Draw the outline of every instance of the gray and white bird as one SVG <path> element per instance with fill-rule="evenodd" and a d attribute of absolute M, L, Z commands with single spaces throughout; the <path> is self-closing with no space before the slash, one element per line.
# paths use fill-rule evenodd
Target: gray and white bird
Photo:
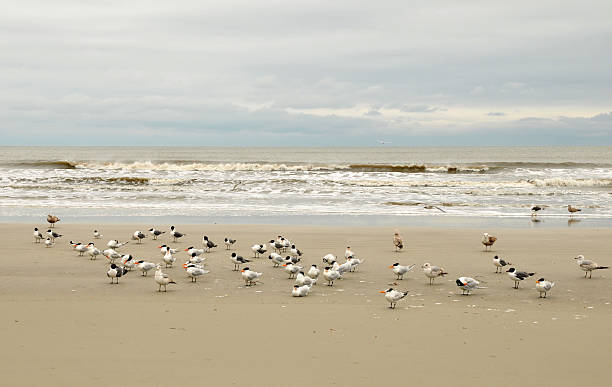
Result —
<path fill-rule="evenodd" d="M 415 267 L 415 264 L 410 265 L 406 266 L 403 266 L 398 263 L 394 263 L 394 264 L 388 267 L 392 269 L 393 273 L 397 275 L 397 280 L 402 280 L 404 275 L 410 271 Z"/>
<path fill-rule="evenodd" d="M 173 241 L 176 242 L 177 240 L 178 239 L 188 234 L 186 234 L 179 232 L 175 229 L 175 226 L 171 226 L 171 230 L 170 234 L 173 238 Z"/>
<path fill-rule="evenodd" d="M 52 241 L 50 237 L 47 237 L 45 241 L 45 247 L 50 248 L 48 247 L 52 247 L 54 246 L 54 242 Z"/>
<path fill-rule="evenodd" d="M 210 252 L 211 249 L 217 247 L 217 243 L 216 245 L 213 241 L 209 240 L 208 236 L 205 235 L 203 238 L 203 244 L 206 249 L 207 252 Z"/>
<path fill-rule="evenodd" d="M 570 216 L 572 216 L 577 212 L 583 211 L 581 209 L 571 206 L 573 205 L 569 205 L 568 204 L 567 209 L 570 214 Z"/>
<path fill-rule="evenodd" d="M 307 271 L 307 276 L 313 279 L 318 279 L 320 272 L 320 271 L 314 263 L 310 268 L 308 272 Z"/>
<path fill-rule="evenodd" d="M 347 246 L 345 252 L 345 259 L 351 258 L 355 256 L 353 252 L 350 247 L 351 246 Z"/>
<path fill-rule="evenodd" d="M 48 237 L 54 242 L 56 238 L 58 238 L 62 237 L 62 235 L 55 232 L 50 229 L 48 229 L 47 232 Z"/>
<path fill-rule="evenodd" d="M 284 269 L 289 275 L 289 279 L 294 278 L 295 278 L 296 274 L 302 270 L 303 268 L 300 266 L 295 265 L 292 263 L 286 263 L 282 265 L 285 269 Z"/>
<path fill-rule="evenodd" d="M 129 241 L 123 242 L 119 242 L 118 240 L 114 240 L 114 239 L 107 242 L 107 247 L 114 249 L 117 249 L 129 243 Z"/>
<path fill-rule="evenodd" d="M 585 271 L 585 277 L 586 279 L 588 274 L 588 278 L 592 278 L 592 271 L 594 270 L 598 270 L 607 269 L 610 267 L 606 266 L 602 266 L 595 262 L 591 260 L 585 259 L 584 255 L 578 255 L 578 256 L 573 259 L 575 259 L 582 270 Z"/>
<path fill-rule="evenodd" d="M 429 278 L 429 284 L 432 285 L 436 277 L 442 277 L 447 274 L 449 274 L 442 268 L 437 266 L 433 266 L 429 263 L 424 263 L 422 266 L 423 271 L 425 275 L 425 276 Z"/>
<path fill-rule="evenodd" d="M 173 265 L 173 264 L 176 260 L 176 259 L 169 249 L 167 250 L 162 259 L 165 264 L 165 266 L 166 268 L 174 266 Z"/>
<path fill-rule="evenodd" d="M 130 271 L 134 268 L 136 260 L 134 260 L 132 255 L 127 254 L 122 256 L 121 261 L 122 265 L 128 270 Z"/>
<path fill-rule="evenodd" d="M 459 277 L 456 281 L 457 286 L 461 288 L 462 290 L 462 295 L 468 295 L 474 290 L 478 289 L 479 287 L 479 281 L 475 280 L 474 278 L 468 277 Z"/>
<path fill-rule="evenodd" d="M 502 269 L 501 268 L 508 265 L 511 265 L 511 262 L 505 260 L 501 258 L 497 255 L 495 255 L 493 259 L 493 263 L 495 267 L 496 265 L 496 273 L 502 273 Z"/>
<path fill-rule="evenodd" d="M 123 256 L 122 255 L 111 248 L 105 250 L 101 253 L 111 262 L 109 263 L 115 263 L 113 262 L 117 259 L 119 259 Z"/>
<path fill-rule="evenodd" d="M 209 273 L 209 271 L 202 268 L 195 264 L 187 263 L 183 266 L 184 268 L 188 277 L 190 277 L 192 282 L 197 282 L 197 278 L 205 274 Z"/>
<path fill-rule="evenodd" d="M 285 263 L 285 259 L 279 254 L 274 252 L 270 254 L 268 258 L 273 262 L 273 267 L 277 267 L 280 265 Z"/>
<path fill-rule="evenodd" d="M 256 244 L 251 247 L 251 249 L 254 253 L 254 257 L 256 258 L 263 254 L 267 251 L 266 245 L 264 244 Z"/>
<path fill-rule="evenodd" d="M 137 240 L 138 242 L 136 243 L 141 243 L 142 241 L 142 239 L 146 238 L 146 236 L 143 232 L 139 231 L 135 231 L 132 235 L 132 240 Z"/>
<path fill-rule="evenodd" d="M 392 288 L 390 288 L 384 291 L 379 291 L 379 293 L 381 293 L 385 294 L 385 296 L 386 300 L 390 303 L 390 307 L 388 308 L 395 309 L 397 302 L 402 299 L 405 298 L 408 293 L 408 291 L 404 292 L 395 290 Z"/>
<path fill-rule="evenodd" d="M 202 256 L 203 255 L 198 255 L 194 252 L 193 252 L 188 259 L 188 262 L 192 264 L 204 264 L 207 258 Z"/>
<path fill-rule="evenodd" d="M 403 249 L 404 245 L 403 243 L 403 239 L 400 235 L 398 231 L 396 230 L 394 233 L 393 242 L 395 249 L 396 253 L 397 252 Z"/>
<path fill-rule="evenodd" d="M 331 253 L 326 255 L 322 258 L 322 261 L 327 264 L 332 264 L 332 262 L 336 261 L 336 257 L 332 254 Z"/>
<path fill-rule="evenodd" d="M 154 278 L 156 283 L 159 285 L 158 292 L 161 292 L 161 288 L 163 285 L 164 289 L 164 292 L 167 292 L 167 285 L 170 284 L 176 284 L 176 282 L 171 279 L 168 275 L 162 272 L 161 265 L 156 265 L 156 269 L 155 276 Z"/>
<path fill-rule="evenodd" d="M 147 276 L 148 272 L 149 271 L 157 267 L 160 272 L 161 270 L 161 266 L 153 263 L 142 260 L 138 260 L 140 261 L 135 262 L 135 267 L 142 272 L 142 276 Z"/>
<path fill-rule="evenodd" d="M 307 285 L 311 286 L 316 284 L 317 279 L 313 279 L 308 276 L 305 275 L 303 271 L 301 271 L 297 274 L 296 279 L 296 284 L 300 286 Z"/>
<path fill-rule="evenodd" d="M 40 243 L 41 240 L 45 238 L 43 237 L 42 233 L 39 230 L 38 228 L 34 228 L 33 235 L 35 239 L 35 243 Z"/>
<path fill-rule="evenodd" d="M 483 236 L 481 243 L 485 246 L 485 251 L 490 250 L 493 244 L 496 242 L 497 238 L 497 237 L 487 234 L 489 233 L 484 233 Z"/>
<path fill-rule="evenodd" d="M 199 256 L 204 254 L 204 249 L 196 249 L 195 247 L 191 246 L 183 250 L 190 256 L 191 256 L 194 254 L 196 254 L 196 256 Z"/>
<path fill-rule="evenodd" d="M 96 260 L 97 256 L 101 254 L 101 251 L 97 248 L 95 247 L 93 243 L 89 243 L 88 246 L 87 253 L 90 257 L 90 260 Z"/>
<path fill-rule="evenodd" d="M 263 273 L 259 273 L 251 270 L 247 267 L 245 267 L 245 268 L 241 270 L 242 276 L 245 282 L 246 286 L 250 286 L 255 285 L 258 281 L 263 275 Z"/>
<path fill-rule="evenodd" d="M 292 292 L 292 296 L 295 297 L 304 297 L 308 295 L 311 289 L 311 285 L 304 285 L 300 286 L 296 284 L 296 285 L 293 286 Z"/>
<path fill-rule="evenodd" d="M 341 274 L 337 271 L 335 270 L 331 267 L 328 266 L 324 268 L 323 276 L 328 283 L 327 285 L 329 286 L 333 286 L 333 282 L 338 279 L 341 278 Z"/>
<path fill-rule="evenodd" d="M 529 277 L 534 275 L 536 273 L 532 272 L 518 271 L 514 268 L 511 268 L 506 271 L 510 279 L 514 280 L 514 288 L 517 289 L 519 288 L 519 283 Z"/>
<path fill-rule="evenodd" d="M 224 240 L 225 247 L 226 245 L 226 250 L 230 250 L 232 246 L 236 243 L 236 239 L 226 238 Z"/>
<path fill-rule="evenodd" d="M 148 230 L 151 235 L 153 236 L 153 240 L 157 240 L 157 236 L 158 237 L 165 233 L 165 231 L 161 231 L 154 228 L 152 228 Z"/>
<path fill-rule="evenodd" d="M 240 270 L 240 266 L 247 263 L 252 261 L 246 259 L 241 256 L 237 255 L 234 251 L 230 256 L 230 260 L 234 263 L 234 266 L 233 271 L 237 271 Z"/>
<path fill-rule="evenodd" d="M 542 298 L 546 298 L 547 294 L 547 292 L 551 290 L 553 286 L 554 287 L 555 283 L 544 279 L 545 278 L 541 278 L 536 281 L 536 289 L 539 293 L 539 297 Z"/>
<path fill-rule="evenodd" d="M 351 270 L 349 271 L 353 272 L 356 271 L 357 267 L 366 261 L 364 260 L 366 259 L 360 259 L 353 256 L 347 258 L 347 262 L 349 262 L 351 266 Z"/>
<path fill-rule="evenodd" d="M 115 283 L 115 278 L 118 285 L 119 278 L 127 274 L 128 272 L 127 268 L 120 267 L 113 263 L 107 272 L 107 278 L 108 276 L 111 280 L 111 284 Z"/>
<path fill-rule="evenodd" d="M 93 230 L 93 238 L 96 239 L 100 239 L 103 235 L 97 230 Z"/>

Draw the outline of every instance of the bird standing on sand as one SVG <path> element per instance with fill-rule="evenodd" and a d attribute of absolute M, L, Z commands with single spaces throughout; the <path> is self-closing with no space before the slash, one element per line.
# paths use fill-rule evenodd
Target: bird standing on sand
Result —
<path fill-rule="evenodd" d="M 316 284 L 316 279 L 313 279 L 305 275 L 303 271 L 300 271 L 297 276 L 296 279 L 296 284 L 300 286 L 307 285 L 311 286 L 312 285 Z"/>
<path fill-rule="evenodd" d="M 207 252 L 210 252 L 210 249 L 217 247 L 217 246 L 218 245 L 213 242 L 205 235 L 203 238 L 203 244 L 206 249 Z"/>
<path fill-rule="evenodd" d="M 313 264 L 307 273 L 307 276 L 313 279 L 317 280 L 320 273 L 320 271 L 315 264 Z"/>
<path fill-rule="evenodd" d="M 360 264 L 364 263 L 365 259 L 359 259 L 355 257 L 349 257 L 348 259 L 347 257 L 347 262 L 349 262 L 351 266 L 351 269 L 348 271 L 352 272 L 356 271 L 356 269 Z"/>
<path fill-rule="evenodd" d="M 462 289 L 462 295 L 469 295 L 472 290 L 478 289 L 479 285 L 479 282 L 473 278 L 469 277 L 461 277 L 456 280 L 456 285 Z"/>
<path fill-rule="evenodd" d="M 304 297 L 308 295 L 311 289 L 311 285 L 304 285 L 300 286 L 296 284 L 296 285 L 293 286 L 292 292 L 292 296 L 295 297 Z"/>
<path fill-rule="evenodd" d="M 553 286 L 554 287 L 555 283 L 553 282 L 548 281 L 543 278 L 541 278 L 536 281 L 536 289 L 538 290 L 540 299 L 541 298 L 546 298 L 547 292 L 551 290 Z"/>
<path fill-rule="evenodd" d="M 163 258 L 162 258 L 165 264 L 165 266 L 166 268 L 171 267 L 176 260 L 176 259 L 173 255 L 170 250 L 167 250 Z"/>
<path fill-rule="evenodd" d="M 289 279 L 294 278 L 295 278 L 296 274 L 303 269 L 301 266 L 294 265 L 293 263 L 289 262 L 282 265 L 285 269 L 284 269 L 289 275 Z"/>
<path fill-rule="evenodd" d="M 236 271 L 240 270 L 240 266 L 252 261 L 245 259 L 241 256 L 237 255 L 234 251 L 230 256 L 230 260 L 234 263 L 234 267 L 233 271 Z"/>
<path fill-rule="evenodd" d="M 572 215 L 573 217 L 574 213 L 582 211 L 581 209 L 571 206 L 573 205 L 569 205 L 568 204 L 567 209 L 570 214 L 571 217 Z"/>
<path fill-rule="evenodd" d="M 404 275 L 415 267 L 415 264 L 410 265 L 406 266 L 403 266 L 398 263 L 394 263 L 394 264 L 388 267 L 392 269 L 393 273 L 397 275 L 397 280 L 402 280 Z"/>
<path fill-rule="evenodd" d="M 533 216 L 537 216 L 538 212 L 544 209 L 545 208 L 536 205 L 531 208 L 531 215 Z"/>
<path fill-rule="evenodd" d="M 120 267 L 113 263 L 107 272 L 107 277 L 111 278 L 111 284 L 116 283 L 114 282 L 115 278 L 118 285 L 118 281 L 120 277 L 125 275 L 129 272 L 126 268 Z"/>
<path fill-rule="evenodd" d="M 148 230 L 150 234 L 154 235 L 153 236 L 153 240 L 157 240 L 157 237 L 165 233 L 165 231 L 161 231 L 154 228 L 152 228 Z"/>
<path fill-rule="evenodd" d="M 587 278 L 587 273 L 589 276 L 588 278 L 592 278 L 592 271 L 595 270 L 607 269 L 610 267 L 606 266 L 602 266 L 595 262 L 591 260 L 587 260 L 583 255 L 580 255 L 574 258 L 577 262 L 582 270 L 585 271 L 585 278 Z"/>
<path fill-rule="evenodd" d="M 235 239 L 225 238 L 224 241 L 225 247 L 226 245 L 226 250 L 230 250 L 231 246 L 236 243 L 236 241 Z"/>
<path fill-rule="evenodd" d="M 174 239 L 173 241 L 176 242 L 177 240 L 178 239 L 188 234 L 181 233 L 175 230 L 175 226 L 171 226 L 171 231 L 170 233 Z"/>
<path fill-rule="evenodd" d="M 336 261 L 336 257 L 332 254 L 331 253 L 326 255 L 322 258 L 322 260 L 323 262 L 329 264 Z"/>
<path fill-rule="evenodd" d="M 491 247 L 495 242 L 497 239 L 497 237 L 487 234 L 489 233 L 485 233 L 483 234 L 482 243 L 485 247 L 485 251 L 487 251 L 488 248 L 490 252 Z"/>
<path fill-rule="evenodd" d="M 426 277 L 428 277 L 430 285 L 432 285 L 435 279 L 435 278 L 449 274 L 442 268 L 437 266 L 433 266 L 429 263 L 424 263 L 422 266 L 423 271 Z"/>
<path fill-rule="evenodd" d="M 186 274 L 190 277 L 192 282 L 197 282 L 197 277 L 201 276 L 205 274 L 209 273 L 209 271 L 202 268 L 195 264 L 186 263 L 183 267 L 185 268 Z"/>
<path fill-rule="evenodd" d="M 54 243 L 51 239 L 50 237 L 46 238 L 45 243 L 45 244 L 47 248 L 49 247 L 53 247 Z"/>
<path fill-rule="evenodd" d="M 242 271 L 241 269 L 242 276 L 245 282 L 246 286 L 251 286 L 255 285 L 258 281 L 258 279 L 262 277 L 264 273 L 259 273 L 251 270 L 247 267 L 245 267 Z"/>
<path fill-rule="evenodd" d="M 404 248 L 402 236 L 401 238 L 398 231 L 396 230 L 394 234 L 393 243 L 395 247 L 395 251 L 397 252 Z"/>
<path fill-rule="evenodd" d="M 385 294 L 385 296 L 386 300 L 390 303 L 390 307 L 388 308 L 394 309 L 398 301 L 404 298 L 405 298 L 408 293 L 408 291 L 404 292 L 399 291 L 392 289 L 394 288 L 390 288 L 384 291 L 379 291 L 379 293 L 381 293 Z"/>
<path fill-rule="evenodd" d="M 103 235 L 102 236 L 98 230 L 94 230 L 93 233 L 93 238 L 96 239 L 100 239 Z"/>
<path fill-rule="evenodd" d="M 268 258 L 273 262 L 273 267 L 277 267 L 282 264 L 285 263 L 285 259 L 279 254 L 274 252 L 270 254 Z"/>
<path fill-rule="evenodd" d="M 156 267 L 155 278 L 155 282 L 159 285 L 158 292 L 161 292 L 161 288 L 163 285 L 164 289 L 164 292 L 167 292 L 167 285 L 170 284 L 176 284 L 168 275 L 162 272 L 161 265 L 157 265 Z"/>
<path fill-rule="evenodd" d="M 345 252 L 345 259 L 351 258 L 354 257 L 354 254 L 350 247 L 351 246 L 347 246 Z"/>
<path fill-rule="evenodd" d="M 532 272 L 530 273 L 523 271 L 518 271 L 514 268 L 511 268 L 507 270 L 508 277 L 509 276 L 514 282 L 514 288 L 517 289 L 519 288 L 519 283 L 529 277 L 534 275 L 536 273 Z"/>
<path fill-rule="evenodd" d="M 267 251 L 266 246 L 265 244 L 257 244 L 253 246 L 251 248 L 254 253 L 254 257 L 256 258 L 261 255 L 265 253 Z"/>
<path fill-rule="evenodd" d="M 146 236 L 143 232 L 139 231 L 135 231 L 132 236 L 132 239 L 139 241 L 136 243 L 141 243 L 142 239 L 146 238 Z"/>
<path fill-rule="evenodd" d="M 113 249 L 117 249 L 129 243 L 129 241 L 123 242 L 124 243 L 117 241 L 119 240 L 111 240 L 107 243 L 107 247 L 109 247 Z"/>
<path fill-rule="evenodd" d="M 329 267 L 325 267 L 323 274 L 323 276 L 328 283 L 328 286 L 333 286 L 333 282 L 337 279 L 341 277 L 341 274 L 337 271 L 328 266 Z"/>
<path fill-rule="evenodd" d="M 51 240 L 52 241 L 54 242 L 56 238 L 58 238 L 62 237 L 62 235 L 55 232 L 49 229 L 48 231 L 47 229 L 47 234 Z"/>
<path fill-rule="evenodd" d="M 88 246 L 87 252 L 90 256 L 90 260 L 96 260 L 97 256 L 101 254 L 101 251 L 97 248 L 95 247 L 93 243 L 89 243 Z"/>
<path fill-rule="evenodd" d="M 34 228 L 33 235 L 35 239 L 35 243 L 40 243 L 41 240 L 45 238 L 43 237 L 42 233 L 39 230 L 38 228 Z"/>
<path fill-rule="evenodd" d="M 54 227 L 55 223 L 59 222 L 60 220 L 61 219 L 56 216 L 50 214 L 48 215 L 47 216 L 47 221 L 50 225 L 50 227 Z"/>
<path fill-rule="evenodd" d="M 135 267 L 142 272 L 142 276 L 147 276 L 148 272 L 149 271 L 157 267 L 161 272 L 161 265 L 157 265 L 153 263 L 144 261 L 145 260 L 140 260 L 136 262 L 135 263 Z"/>
<path fill-rule="evenodd" d="M 501 268 L 507 265 L 511 265 L 511 262 L 510 262 L 498 257 L 498 255 L 495 255 L 493 259 L 493 263 L 496 267 L 496 273 L 502 273 L 502 269 Z"/>
<path fill-rule="evenodd" d="M 304 254 L 298 249 L 297 249 L 295 245 L 291 245 L 290 254 L 290 255 L 295 258 L 300 257 Z"/>

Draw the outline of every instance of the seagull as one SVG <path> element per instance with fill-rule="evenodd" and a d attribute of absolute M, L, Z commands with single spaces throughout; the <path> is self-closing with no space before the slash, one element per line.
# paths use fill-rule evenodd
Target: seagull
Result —
<path fill-rule="evenodd" d="M 170 233 L 174 239 L 174 242 L 176 242 L 178 238 L 180 238 L 188 234 L 181 233 L 175 230 L 175 226 L 171 226 L 171 231 Z"/>
<path fill-rule="evenodd" d="M 135 231 L 132 236 L 132 240 L 137 240 L 138 242 L 136 243 L 141 243 L 142 239 L 146 238 L 146 235 L 140 231 Z"/>
<path fill-rule="evenodd" d="M 496 267 L 496 273 L 502 273 L 502 272 L 501 268 L 507 265 L 511 265 L 511 262 L 507 261 L 503 260 L 505 259 L 499 258 L 496 254 L 493 259 L 493 263 Z"/>
<path fill-rule="evenodd" d="M 61 221 L 59 220 L 61 219 L 56 216 L 50 214 L 48 215 L 47 216 L 47 221 L 50 225 L 50 227 L 54 227 L 54 225 L 55 223 Z"/>
<path fill-rule="evenodd" d="M 359 265 L 363 263 L 364 263 L 365 259 L 359 259 L 354 257 L 350 257 L 346 260 L 351 264 L 351 272 L 354 272 Z"/>
<path fill-rule="evenodd" d="M 98 230 L 94 230 L 93 233 L 93 238 L 96 239 L 100 239 L 103 235 L 102 236 Z"/>
<path fill-rule="evenodd" d="M 298 249 L 297 249 L 295 245 L 291 245 L 290 254 L 293 257 L 300 257 L 304 254 Z"/>
<path fill-rule="evenodd" d="M 253 246 L 251 248 L 254 253 L 254 257 L 256 258 L 261 255 L 265 253 L 267 251 L 266 246 L 265 244 L 257 244 Z"/>
<path fill-rule="evenodd" d="M 162 272 L 161 265 L 156 265 L 155 280 L 155 282 L 159 285 L 158 292 L 161 292 L 161 288 L 163 285 L 164 289 L 164 292 L 167 292 L 167 285 L 170 284 L 176 284 L 168 275 Z"/>
<path fill-rule="evenodd" d="M 111 264 L 110 268 L 107 272 L 107 277 L 111 278 L 111 284 L 115 283 L 113 279 L 116 279 L 118 285 L 119 277 L 126 275 L 129 271 L 125 268 L 121 267 L 118 267 L 115 263 Z"/>
<path fill-rule="evenodd" d="M 567 209 L 570 214 L 570 216 L 574 216 L 572 215 L 577 212 L 582 211 L 581 209 L 574 207 L 573 208 L 570 204 L 569 206 L 568 204 Z"/>
<path fill-rule="evenodd" d="M 284 258 L 279 254 L 273 252 L 273 253 L 270 254 L 268 258 L 274 263 L 273 267 L 277 267 L 285 262 Z"/>
<path fill-rule="evenodd" d="M 337 279 L 341 277 L 341 274 L 337 271 L 332 269 L 331 267 L 327 266 L 324 270 L 323 276 L 328 283 L 328 286 L 333 286 L 333 282 Z"/>
<path fill-rule="evenodd" d="M 522 271 L 518 271 L 514 268 L 511 268 L 507 270 L 508 276 L 513 280 L 515 284 L 514 288 L 517 289 L 519 288 L 519 283 L 529 277 L 534 275 L 536 273 L 530 273 Z"/>
<path fill-rule="evenodd" d="M 235 252 L 231 254 L 230 259 L 234 264 L 234 268 L 233 271 L 237 271 L 240 270 L 240 265 L 245 264 L 252 261 L 242 258 L 244 257 L 237 255 Z"/>
<path fill-rule="evenodd" d="M 117 240 L 111 240 L 107 243 L 107 247 L 114 248 L 112 249 L 117 249 L 129 243 L 129 241 L 122 243 Z"/>
<path fill-rule="evenodd" d="M 494 244 L 497 239 L 497 238 L 488 234 L 489 233 L 485 233 L 483 234 L 482 243 L 485 247 L 485 251 L 487 251 L 487 247 L 490 251 L 491 246 Z"/>
<path fill-rule="evenodd" d="M 347 246 L 345 252 L 345 259 L 351 258 L 354 257 L 354 254 L 351 249 L 350 246 Z"/>
<path fill-rule="evenodd" d="M 543 278 L 541 278 L 536 281 L 536 290 L 538 290 L 540 299 L 541 298 L 546 298 L 547 292 L 551 290 L 553 286 L 554 287 L 555 283 L 553 282 L 548 281 Z"/>
<path fill-rule="evenodd" d="M 35 239 L 35 243 L 40 243 L 41 240 L 45 238 L 43 237 L 42 233 L 39 230 L 38 228 L 34 228 L 33 235 Z"/>
<path fill-rule="evenodd" d="M 204 236 L 203 239 L 203 243 L 206 248 L 206 251 L 208 252 L 213 248 L 218 246 L 213 242 L 210 240 L 209 240 L 207 236 Z"/>
<path fill-rule="evenodd" d="M 462 295 L 469 295 L 470 292 L 476 289 L 478 289 L 479 285 L 479 282 L 473 278 L 469 277 L 461 277 L 456 280 L 456 285 L 462 289 Z"/>
<path fill-rule="evenodd" d="M 148 230 L 150 234 L 154 235 L 153 236 L 153 240 L 156 240 L 158 236 L 159 236 L 165 233 L 165 231 L 161 231 L 154 228 L 152 228 Z"/>
<path fill-rule="evenodd" d="M 384 291 L 379 291 L 379 293 L 381 293 L 385 294 L 385 297 L 390 304 L 390 308 L 395 310 L 396 302 L 404 298 L 408 293 L 408 291 L 404 292 L 399 291 L 392 289 L 394 288 L 390 288 Z"/>
<path fill-rule="evenodd" d="M 442 277 L 447 274 L 448 274 L 443 268 L 436 266 L 432 266 L 428 263 L 424 263 L 422 266 L 423 271 L 426 277 L 428 277 L 430 285 L 432 285 L 436 277 L 442 276 Z"/>
<path fill-rule="evenodd" d="M 393 265 L 389 266 L 396 275 L 398 280 L 402 280 L 404 275 L 415 267 L 415 264 L 410 265 L 406 266 L 403 266 L 398 263 L 394 263 Z"/>
<path fill-rule="evenodd" d="M 316 280 L 318 277 L 320 273 L 320 271 L 314 263 L 309 270 L 307 274 L 307 276 L 311 278 Z"/>
<path fill-rule="evenodd" d="M 284 243 L 279 239 L 276 240 L 278 241 L 270 240 L 269 243 L 279 254 L 284 248 Z"/>
<path fill-rule="evenodd" d="M 55 232 L 49 229 L 48 231 L 47 229 L 47 234 L 51 240 L 52 241 L 53 241 L 57 238 L 63 237 L 62 236 L 62 235 Z"/>
<path fill-rule="evenodd" d="M 291 262 L 291 263 L 295 264 L 301 261 L 301 258 L 295 257 L 293 257 L 289 255 L 284 258 L 285 263 Z"/>
<path fill-rule="evenodd" d="M 592 278 L 592 271 L 595 270 L 607 269 L 610 267 L 606 266 L 602 266 L 591 260 L 589 260 L 585 259 L 583 255 L 580 255 L 574 258 L 577 262 L 582 270 L 585 271 L 585 278 L 587 278 L 587 273 L 589 276 L 588 278 Z"/>
<path fill-rule="evenodd" d="M 135 266 L 136 266 L 138 270 L 142 271 L 142 276 L 147 276 L 148 272 L 149 271 L 157 267 L 160 272 L 161 270 L 161 266 L 150 262 L 147 262 L 143 260 L 138 260 L 140 261 L 135 262 Z"/>
<path fill-rule="evenodd" d="M 292 296 L 295 297 L 304 297 L 308 295 L 310 290 L 311 290 L 311 285 L 304 285 L 300 286 L 296 284 L 296 285 L 293 286 L 292 292 Z"/>
<path fill-rule="evenodd" d="M 173 255 L 170 250 L 167 250 L 167 251 L 162 259 L 163 259 L 166 268 L 171 267 L 176 260 L 176 259 Z"/>
<path fill-rule="evenodd" d="M 330 253 L 330 254 L 325 255 L 322 260 L 324 263 L 331 264 L 331 263 L 336 261 L 336 257 L 334 255 Z"/>
<path fill-rule="evenodd" d="M 97 255 L 101 255 L 101 251 L 97 248 L 95 247 L 93 243 L 89 243 L 87 252 L 90 256 L 90 260 L 96 260 Z"/>
<path fill-rule="evenodd" d="M 537 215 L 539 212 L 540 211 L 544 209 L 545 208 L 536 205 L 531 208 L 532 216 L 537 216 Z"/>
<path fill-rule="evenodd" d="M 253 271 L 252 271 L 247 267 L 245 267 L 242 271 L 241 269 L 242 276 L 245 281 L 247 287 L 248 286 L 256 285 L 256 284 L 263 274 L 264 273 L 260 273 Z"/>
<path fill-rule="evenodd" d="M 395 247 L 395 250 L 396 252 L 401 250 L 404 246 L 402 237 L 400 236 L 398 231 L 396 230 L 394 234 L 393 243 Z"/>
<path fill-rule="evenodd" d="M 224 241 L 226 248 L 226 250 L 230 250 L 231 247 L 234 243 L 235 245 L 236 240 L 235 239 L 225 238 Z"/>
<path fill-rule="evenodd" d="M 305 285 L 311 286 L 312 285 L 316 284 L 316 279 L 313 279 L 308 276 L 305 275 L 303 271 L 300 271 L 297 275 L 296 280 L 296 284 L 300 286 Z"/>
<path fill-rule="evenodd" d="M 210 272 L 207 270 L 202 269 L 202 268 L 195 265 L 186 263 L 183 267 L 184 267 L 188 276 L 191 277 L 191 281 L 193 282 L 197 282 L 197 277 L 201 276 Z"/>
<path fill-rule="evenodd" d="M 292 263 L 286 263 L 281 266 L 285 267 L 285 272 L 289 273 L 289 277 L 290 279 L 295 277 L 296 274 L 303 269 L 303 267 L 295 265 Z"/>
<path fill-rule="evenodd" d="M 49 247 L 53 247 L 54 243 L 51 239 L 50 237 L 46 238 L 45 243 L 45 244 L 47 248 Z"/>

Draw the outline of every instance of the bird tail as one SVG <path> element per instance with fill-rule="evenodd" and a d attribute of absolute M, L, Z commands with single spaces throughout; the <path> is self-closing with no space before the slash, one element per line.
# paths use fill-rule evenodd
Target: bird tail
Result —
<path fill-rule="evenodd" d="M 532 276 L 536 274 L 535 272 L 531 273 L 528 273 L 529 276 Z"/>
<path fill-rule="evenodd" d="M 176 282 L 172 280 L 168 283 L 171 284 L 176 284 Z"/>
<path fill-rule="evenodd" d="M 596 269 L 596 270 L 601 269 L 607 269 L 610 267 L 604 266 L 598 266 Z"/>

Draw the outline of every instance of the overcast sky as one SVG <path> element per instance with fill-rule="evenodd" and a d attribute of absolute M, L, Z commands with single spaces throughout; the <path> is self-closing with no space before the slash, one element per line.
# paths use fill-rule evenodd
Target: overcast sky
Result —
<path fill-rule="evenodd" d="M 612 144 L 612 1 L 592 1 L 314 1 L 118 1 L 22 0 L 3 4 L 0 19 L 0 144 L 7 145 L 286 145 L 376 145 L 380 139 L 398 145 L 511 145 Z"/>

